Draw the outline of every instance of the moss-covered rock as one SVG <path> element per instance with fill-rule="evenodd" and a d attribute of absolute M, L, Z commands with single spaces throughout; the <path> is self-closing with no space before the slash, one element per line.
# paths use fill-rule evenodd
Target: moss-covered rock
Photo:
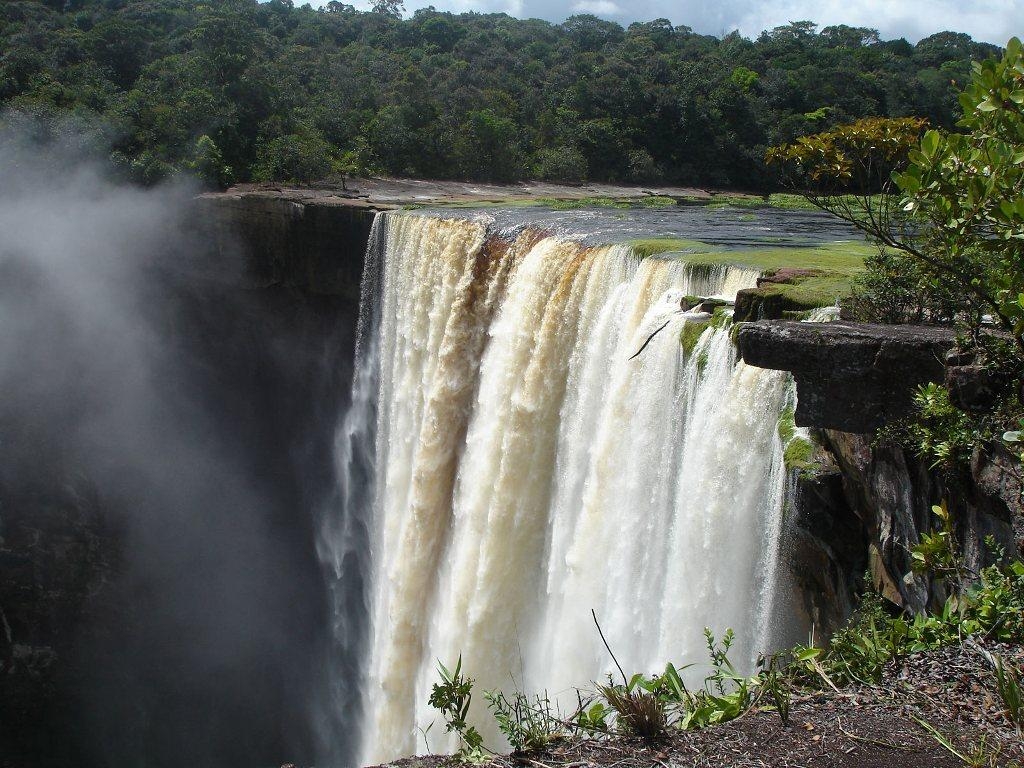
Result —
<path fill-rule="evenodd" d="M 697 306 L 698 310 L 712 315 L 721 308 L 726 307 L 731 308 L 732 303 L 722 299 L 714 298 L 705 298 Z"/>
<path fill-rule="evenodd" d="M 785 444 L 789 442 L 796 434 L 795 413 L 795 409 L 791 406 L 787 406 L 780 414 L 777 424 L 777 430 L 780 440 Z"/>
<path fill-rule="evenodd" d="M 711 321 L 711 325 L 716 328 L 723 328 L 732 323 L 733 319 L 733 309 L 731 305 L 716 307 L 712 314 Z"/>
<path fill-rule="evenodd" d="M 812 469 L 814 464 L 813 459 L 815 451 L 815 446 L 810 440 L 800 435 L 795 435 L 786 445 L 784 451 L 784 465 L 789 470 L 807 470 Z"/>
<path fill-rule="evenodd" d="M 767 283 L 757 288 L 743 289 L 737 292 L 734 317 L 737 322 L 756 320 L 781 319 L 796 313 L 805 313 L 817 308 L 831 306 L 849 294 L 850 286 L 848 279 L 840 276 L 831 276 L 826 273 L 808 277 L 796 278 L 791 283 Z"/>
<path fill-rule="evenodd" d="M 697 317 L 692 319 L 688 318 L 684 324 L 680 332 L 680 342 L 687 357 L 691 356 L 701 337 L 710 324 L 710 319 L 702 319 Z"/>
<path fill-rule="evenodd" d="M 806 431 L 798 429 L 795 422 L 795 409 L 791 406 L 787 406 L 781 413 L 777 423 L 777 430 L 784 447 L 783 460 L 787 470 L 812 471 L 818 467 L 815 455 L 818 449 L 814 442 Z"/>
<path fill-rule="evenodd" d="M 708 350 L 704 349 L 697 354 L 696 363 L 696 368 L 698 377 L 702 377 L 707 367 L 709 360 Z"/>

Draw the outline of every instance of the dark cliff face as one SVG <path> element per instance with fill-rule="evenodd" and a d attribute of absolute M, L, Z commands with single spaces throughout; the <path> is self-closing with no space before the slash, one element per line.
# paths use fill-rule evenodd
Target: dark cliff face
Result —
<path fill-rule="evenodd" d="M 220 270 L 227 268 L 229 279 L 254 288 L 280 287 L 297 289 L 312 295 L 329 296 L 344 300 L 350 307 L 358 307 L 362 261 L 374 215 L 374 208 L 305 198 L 293 192 L 289 197 L 267 192 L 208 194 L 194 200 L 195 226 L 203 233 L 215 257 L 213 266 Z"/>
<path fill-rule="evenodd" d="M 60 329 L 59 307 L 40 293 L 40 316 L 55 318 L 45 334 L 69 379 L 61 388 L 36 387 L 0 409 L 0 443 L 0 672 L 0 765 L 76 765 L 219 766 L 312 763 L 320 749 L 311 710 L 317 696 L 327 696 L 322 671 L 328 652 L 327 600 L 315 548 L 314 513 L 334 492 L 333 442 L 335 425 L 348 393 L 363 255 L 373 212 L 200 197 L 178 231 L 167 233 L 162 255 L 151 263 L 132 303 L 153 355 L 144 368 L 147 403 L 112 403 L 136 415 L 97 443 L 83 441 L 73 424 L 89 423 L 96 397 L 79 395 L 73 377 L 95 378 L 92 359 L 103 352 Z M 26 381 L 45 381 L 48 374 L 30 355 L 24 359 Z M 123 365 L 102 373 L 112 381 L 137 374 Z M 62 414 L 43 425 L 32 413 Z"/>
<path fill-rule="evenodd" d="M 911 551 L 921 534 L 935 531 L 931 507 L 945 501 L 955 521 L 955 533 L 966 567 L 975 573 L 996 559 L 985 540 L 990 538 L 1008 553 L 1016 552 L 1022 510 L 1018 472 L 1011 457 L 1000 446 L 987 446 L 977 449 L 970 470 L 952 478 L 938 475 L 923 462 L 898 447 L 874 445 L 871 436 L 824 429 L 816 432 L 822 468 L 797 476 L 795 514 L 790 538 L 791 568 L 815 624 L 826 631 L 837 628 L 853 608 L 855 592 L 870 585 L 894 604 L 915 612 L 938 607 L 946 596 L 941 585 L 912 570 Z"/>
<path fill-rule="evenodd" d="M 850 611 L 865 574 L 889 601 L 916 612 L 945 600 L 941 587 L 922 575 L 912 574 L 911 551 L 922 533 L 932 532 L 934 517 L 930 507 L 946 501 L 955 521 L 966 567 L 976 572 L 994 559 L 985 542 L 989 537 L 1007 552 L 1015 553 L 1022 512 L 1019 464 L 999 444 L 978 447 L 969 468 L 954 476 L 941 476 L 916 457 L 898 447 L 874 444 L 871 431 L 909 413 L 917 385 L 944 380 L 948 370 L 944 361 L 954 342 L 952 330 L 932 327 L 884 326 L 839 322 L 822 324 L 780 321 L 742 323 L 738 335 L 741 356 L 749 364 L 792 372 L 797 386 L 796 424 L 812 428 L 818 445 L 817 470 L 798 474 L 794 520 L 791 529 L 791 569 L 815 623 L 826 630 L 837 627 Z"/>

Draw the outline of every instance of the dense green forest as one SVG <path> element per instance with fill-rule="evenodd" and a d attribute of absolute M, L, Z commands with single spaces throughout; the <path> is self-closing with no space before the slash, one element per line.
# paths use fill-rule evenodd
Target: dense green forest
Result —
<path fill-rule="evenodd" d="M 953 126 L 957 91 L 969 77 L 971 60 L 994 56 L 999 49 L 947 31 L 917 42 L 881 40 L 874 30 L 797 22 L 765 32 L 753 41 L 734 33 L 719 39 L 659 20 L 622 26 L 584 14 L 558 24 L 494 14 L 449 14 L 425 8 L 402 20 L 391 1 L 368 13 L 334 1 L 320 11 L 285 0 L 23 0 L 0 5 L 0 104 L 6 105 L 5 122 L 29 119 L 33 125 L 90 127 L 113 152 L 110 158 L 130 178 L 148 184 L 185 169 L 216 185 L 248 180 L 310 180 L 339 172 L 504 181 L 527 178 L 579 181 L 669 182 L 758 189 L 771 184 L 762 159 L 766 147 L 868 115 L 926 117 L 934 127 Z"/>

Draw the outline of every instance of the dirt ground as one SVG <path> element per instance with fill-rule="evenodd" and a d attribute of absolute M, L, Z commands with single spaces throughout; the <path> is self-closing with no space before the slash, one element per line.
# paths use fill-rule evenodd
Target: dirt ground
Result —
<path fill-rule="evenodd" d="M 558 739 L 542 750 L 491 758 L 490 768 L 957 768 L 968 765 L 983 768 L 1024 768 L 1024 739 L 1008 717 L 996 692 L 994 672 L 985 652 L 998 654 L 1020 669 L 1024 664 L 1024 648 L 970 643 L 963 646 L 916 654 L 890 665 L 880 686 L 857 686 L 821 692 L 793 693 L 788 726 L 774 710 L 756 706 L 734 721 L 697 731 L 674 731 L 656 743 L 622 736 L 591 739 Z M 393 764 L 394 768 L 446 768 L 459 763 L 454 758 L 432 756 L 406 759 Z"/>

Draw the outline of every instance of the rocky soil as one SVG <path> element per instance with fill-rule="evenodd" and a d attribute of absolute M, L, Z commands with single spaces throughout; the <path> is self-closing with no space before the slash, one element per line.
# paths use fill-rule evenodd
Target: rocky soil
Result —
<path fill-rule="evenodd" d="M 996 692 L 995 676 L 987 654 L 997 654 L 1020 668 L 1024 663 L 1024 648 L 969 642 L 961 646 L 915 654 L 890 665 L 880 686 L 859 686 L 793 694 L 789 723 L 785 725 L 773 708 L 757 705 L 735 721 L 697 731 L 675 731 L 663 740 L 651 742 L 629 737 L 555 740 L 543 750 L 491 758 L 489 768 L 817 768 L 956 768 L 962 766 L 1018 768 L 1024 764 L 1024 741 L 1018 728 L 1010 721 Z M 388 768 L 451 768 L 462 764 L 453 757 L 430 756 L 400 760 Z"/>

